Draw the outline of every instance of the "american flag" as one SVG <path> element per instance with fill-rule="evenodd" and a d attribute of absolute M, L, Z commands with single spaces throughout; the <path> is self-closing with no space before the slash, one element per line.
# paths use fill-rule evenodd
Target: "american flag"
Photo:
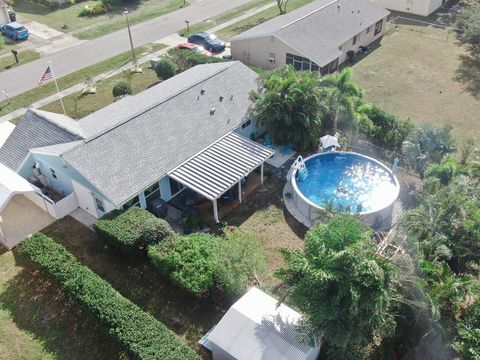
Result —
<path fill-rule="evenodd" d="M 50 67 L 51 66 L 49 66 L 42 77 L 41 78 L 38 82 L 39 87 L 43 82 L 44 82 L 48 80 L 52 79 L 52 73 Z"/>

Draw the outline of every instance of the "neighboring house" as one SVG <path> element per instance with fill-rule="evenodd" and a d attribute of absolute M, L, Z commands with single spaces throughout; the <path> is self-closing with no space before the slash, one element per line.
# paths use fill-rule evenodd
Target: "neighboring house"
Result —
<path fill-rule="evenodd" d="M 256 288 L 252 288 L 231 307 L 207 337 L 207 340 L 202 344 L 212 351 L 213 360 L 316 360 L 320 351 L 320 345 L 314 348 L 302 342 L 297 327 L 302 319 L 301 315 L 284 304 L 278 304 L 277 300 Z"/>
<path fill-rule="evenodd" d="M 361 46 L 367 46 L 383 37 L 386 26 L 386 19 L 389 14 L 387 10 L 369 0 L 316 0 L 296 10 L 263 23 L 236 36 L 231 39 L 231 51 L 233 59 L 242 61 L 246 64 L 258 66 L 265 69 L 272 69 L 284 64 L 291 64 L 298 70 L 305 70 L 318 71 L 323 75 L 337 70 L 338 66 L 346 60 L 348 51 L 357 52 Z"/>
<path fill-rule="evenodd" d="M 8 11 L 7 4 L 2 0 L 0 0 L 0 25 L 6 24 L 11 22 L 10 19 Z"/>
<path fill-rule="evenodd" d="M 34 194 L 28 198 L 41 207 L 48 206 L 48 212 L 58 219 L 79 207 L 97 219 L 110 211 L 137 204 L 146 209 L 149 196 L 157 196 L 167 201 L 187 186 L 214 203 L 214 218 L 218 221 L 217 199 L 256 168 L 273 155 L 273 151 L 247 138 L 257 131 L 254 120 L 249 118 L 250 101 L 249 93 L 256 88 L 257 74 L 240 62 L 228 62 L 216 64 L 199 65 L 134 96 L 127 97 L 77 121 L 62 115 L 30 109 L 0 149 L 0 162 L 42 190 L 44 194 Z"/>
<path fill-rule="evenodd" d="M 419 15 L 424 16 L 428 16 L 438 9 L 448 1 L 446 0 L 371 0 L 378 4 L 390 10 Z"/>

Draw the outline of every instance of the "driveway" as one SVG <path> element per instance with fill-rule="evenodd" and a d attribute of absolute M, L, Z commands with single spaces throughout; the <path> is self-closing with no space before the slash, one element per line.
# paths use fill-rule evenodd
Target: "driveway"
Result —
<path fill-rule="evenodd" d="M 8 204 L 0 214 L 0 244 L 9 249 L 13 248 L 15 246 L 22 240 L 28 236 L 33 234 L 41 230 L 55 221 L 55 219 L 32 202 L 22 195 L 17 195 L 12 198 Z"/>
<path fill-rule="evenodd" d="M 123 29 L 96 39 L 88 41 L 40 59 L 1 73 L 0 78 L 1 89 L 6 89 L 10 96 L 14 96 L 37 87 L 37 82 L 43 74 L 48 65 L 48 61 L 51 61 L 55 74 L 58 78 L 68 74 L 130 50 L 127 30 Z M 150 43 L 176 32 L 185 27 L 185 20 L 189 20 L 191 24 L 197 23 L 223 13 L 234 8 L 249 2 L 251 0 L 196 0 L 192 5 L 136 25 L 131 27 L 133 40 L 135 47 Z"/>

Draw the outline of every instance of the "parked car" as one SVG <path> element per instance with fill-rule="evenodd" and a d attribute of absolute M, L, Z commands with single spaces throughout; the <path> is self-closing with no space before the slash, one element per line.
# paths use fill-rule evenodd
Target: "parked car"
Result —
<path fill-rule="evenodd" d="M 177 48 L 180 49 L 189 50 L 206 56 L 210 56 L 214 55 L 209 51 L 207 50 L 202 46 L 197 44 L 191 43 L 185 43 L 177 45 Z"/>
<path fill-rule="evenodd" d="M 200 45 L 211 52 L 221 52 L 225 50 L 225 42 L 224 42 L 218 38 L 213 34 L 205 32 L 201 32 L 192 35 L 188 37 L 188 42 Z"/>
<path fill-rule="evenodd" d="M 16 22 L 14 22 L 4 25 L 0 28 L 1 33 L 5 36 L 10 38 L 16 41 L 17 40 L 24 40 L 28 39 L 29 35 L 29 33 L 27 29 L 22 25 L 21 24 Z"/>

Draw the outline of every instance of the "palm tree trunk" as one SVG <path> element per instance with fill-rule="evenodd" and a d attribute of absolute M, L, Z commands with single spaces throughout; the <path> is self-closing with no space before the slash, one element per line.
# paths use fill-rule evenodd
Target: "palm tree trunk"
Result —
<path fill-rule="evenodd" d="M 332 129 L 332 136 L 335 136 L 337 132 L 338 120 L 339 116 L 339 112 L 337 110 L 335 113 Z"/>

